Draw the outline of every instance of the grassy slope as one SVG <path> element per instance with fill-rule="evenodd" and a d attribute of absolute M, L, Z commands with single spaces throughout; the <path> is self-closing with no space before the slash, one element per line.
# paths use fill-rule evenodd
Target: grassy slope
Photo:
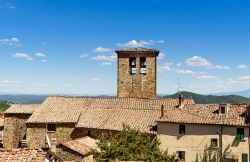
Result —
<path fill-rule="evenodd" d="M 0 112 L 2 112 L 6 110 L 10 105 L 10 103 L 6 101 L 0 101 Z"/>

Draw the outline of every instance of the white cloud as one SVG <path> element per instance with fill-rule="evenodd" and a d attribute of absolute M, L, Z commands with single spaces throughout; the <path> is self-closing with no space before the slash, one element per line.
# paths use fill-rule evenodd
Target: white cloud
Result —
<path fill-rule="evenodd" d="M 181 67 L 181 63 L 177 63 L 176 67 L 177 65 L 177 67 Z"/>
<path fill-rule="evenodd" d="M 248 66 L 243 64 L 241 64 L 236 67 L 239 69 L 244 69 L 248 68 Z"/>
<path fill-rule="evenodd" d="M 195 76 L 199 79 L 216 79 L 216 77 L 211 75 L 207 75 L 203 74 L 204 75 L 197 75 Z"/>
<path fill-rule="evenodd" d="M 48 60 L 44 59 L 42 59 L 41 62 L 46 63 L 48 63 Z"/>
<path fill-rule="evenodd" d="M 2 80 L 1 79 L 0 84 L 17 84 L 22 83 L 20 81 L 10 80 Z"/>
<path fill-rule="evenodd" d="M 194 56 L 190 58 L 189 57 L 186 61 L 186 63 L 188 66 L 199 67 L 204 67 L 208 69 L 222 69 L 226 70 L 231 69 L 227 66 L 221 65 L 214 65 L 210 62 L 200 56 Z"/>
<path fill-rule="evenodd" d="M 89 55 L 86 53 L 82 53 L 80 56 L 80 58 L 87 58 Z"/>
<path fill-rule="evenodd" d="M 242 76 L 241 75 L 240 80 L 249 80 L 250 82 L 250 76 Z"/>
<path fill-rule="evenodd" d="M 4 39 L 0 39 L 0 45 L 11 45 L 9 46 L 15 45 L 19 45 L 19 41 L 20 42 L 18 38 L 12 37 L 14 38 L 11 38 L 7 39 L 9 38 Z"/>
<path fill-rule="evenodd" d="M 141 40 L 130 40 L 130 41 L 123 43 L 118 43 L 115 45 L 122 47 L 139 47 L 152 46 L 156 44 L 160 44 L 166 42 L 163 40 L 156 40 L 158 41 L 152 40 L 147 40 L 149 41 Z"/>
<path fill-rule="evenodd" d="M 161 52 L 160 52 L 158 56 L 158 59 L 163 59 L 165 56 L 165 54 Z"/>
<path fill-rule="evenodd" d="M 68 83 L 63 83 L 65 84 L 61 84 L 61 87 L 68 88 L 72 87 L 72 85 Z"/>
<path fill-rule="evenodd" d="M 160 71 L 158 72 L 164 73 L 162 72 L 167 72 L 174 71 L 173 64 L 174 63 L 169 62 L 165 63 L 163 66 L 159 66 L 158 70 Z"/>
<path fill-rule="evenodd" d="M 113 64 L 110 62 L 104 62 L 102 63 L 101 64 L 101 65 L 106 66 L 111 66 Z"/>
<path fill-rule="evenodd" d="M 25 53 L 22 53 L 18 52 L 20 53 L 16 53 L 12 56 L 15 58 L 25 59 L 31 61 L 29 60 L 33 60 L 33 59 L 30 55 Z"/>
<path fill-rule="evenodd" d="M 95 77 L 90 79 L 93 81 L 99 81 L 100 79 Z"/>
<path fill-rule="evenodd" d="M 109 62 L 113 62 L 117 61 L 117 56 L 114 54 L 110 55 L 106 55 L 102 54 L 104 55 L 98 55 L 94 57 L 91 58 L 91 60 L 96 61 L 102 61 Z"/>
<path fill-rule="evenodd" d="M 46 57 L 46 54 L 42 53 L 36 53 L 35 56 L 40 57 Z"/>
<path fill-rule="evenodd" d="M 189 66 L 206 67 L 211 66 L 211 63 L 209 62 L 205 59 L 199 56 L 194 56 L 192 57 L 187 59 L 186 62 Z"/>
<path fill-rule="evenodd" d="M 109 48 L 105 48 L 100 46 L 95 49 L 93 51 L 97 53 L 109 53 L 113 51 L 113 50 Z"/>
<path fill-rule="evenodd" d="M 182 74 L 193 74 L 196 73 L 190 70 L 175 70 L 175 73 Z"/>

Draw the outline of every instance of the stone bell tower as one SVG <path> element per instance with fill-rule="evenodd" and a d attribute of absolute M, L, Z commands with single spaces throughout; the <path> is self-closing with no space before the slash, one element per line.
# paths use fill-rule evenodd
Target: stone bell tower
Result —
<path fill-rule="evenodd" d="M 117 91 L 118 97 L 122 97 L 141 98 L 153 99 L 156 98 L 156 94 L 157 64 L 157 56 L 159 55 L 159 51 L 158 50 L 142 48 L 129 48 L 131 49 L 119 50 L 115 50 L 118 55 L 118 77 L 117 86 L 118 84 Z"/>

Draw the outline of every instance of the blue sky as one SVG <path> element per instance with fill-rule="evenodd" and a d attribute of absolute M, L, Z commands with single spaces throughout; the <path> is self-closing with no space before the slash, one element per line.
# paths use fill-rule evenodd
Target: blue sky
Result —
<path fill-rule="evenodd" d="M 206 0 L 202 1 L 198 0 L 125 0 L 94 0 L 90 1 L 76 0 L 0 0 L 0 93 L 59 94 L 116 94 L 116 80 L 117 76 L 115 49 L 133 47 L 136 40 L 140 40 L 140 46 L 159 49 L 161 54 L 158 60 L 158 94 L 170 94 L 177 91 L 177 78 L 180 78 L 181 89 L 204 94 L 209 93 L 244 90 L 250 88 L 250 9 L 250 1 L 244 0 Z"/>

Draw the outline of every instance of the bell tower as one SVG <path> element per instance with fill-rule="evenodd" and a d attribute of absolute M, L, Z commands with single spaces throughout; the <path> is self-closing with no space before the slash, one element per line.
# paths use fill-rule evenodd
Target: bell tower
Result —
<path fill-rule="evenodd" d="M 117 53 L 118 57 L 118 70 L 117 91 L 118 97 L 122 97 L 141 98 L 153 99 L 156 98 L 156 91 L 157 69 L 157 56 L 159 55 L 159 51 L 154 49 L 141 48 L 137 47 L 138 48 L 123 49 L 114 51 Z"/>

